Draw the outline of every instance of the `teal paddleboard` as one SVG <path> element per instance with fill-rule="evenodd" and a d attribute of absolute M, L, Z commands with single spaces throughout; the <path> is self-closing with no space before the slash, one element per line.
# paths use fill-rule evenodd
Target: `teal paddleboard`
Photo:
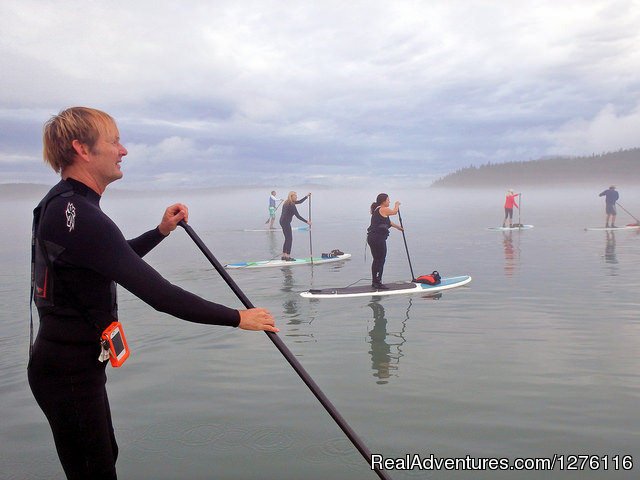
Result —
<path fill-rule="evenodd" d="M 317 257 L 297 258 L 292 261 L 281 260 L 280 258 L 276 259 L 260 261 L 244 262 L 233 263 L 224 265 L 224 268 L 229 269 L 263 268 L 274 267 L 287 267 L 303 265 L 316 265 L 341 261 L 351 258 L 351 254 L 346 253 L 344 254 L 327 258 Z"/>

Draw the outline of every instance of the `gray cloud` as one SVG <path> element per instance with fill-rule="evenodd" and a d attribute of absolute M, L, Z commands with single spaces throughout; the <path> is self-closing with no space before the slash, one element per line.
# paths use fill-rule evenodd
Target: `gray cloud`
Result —
<path fill-rule="evenodd" d="M 52 178 L 42 165 L 40 140 L 42 123 L 65 106 L 88 105 L 108 111 L 117 119 L 124 143 L 130 152 L 124 164 L 126 186 L 248 184 L 316 181 L 329 183 L 375 176 L 402 176 L 428 184 L 431 179 L 472 163 L 524 160 L 555 154 L 585 154 L 638 146 L 634 137 L 639 122 L 640 6 L 634 1 L 500 1 L 296 2 L 273 1 L 97 2 L 63 1 L 50 4 L 33 0 L 7 0 L 0 5 L 2 73 L 0 77 L 0 173 L 3 182 Z"/>

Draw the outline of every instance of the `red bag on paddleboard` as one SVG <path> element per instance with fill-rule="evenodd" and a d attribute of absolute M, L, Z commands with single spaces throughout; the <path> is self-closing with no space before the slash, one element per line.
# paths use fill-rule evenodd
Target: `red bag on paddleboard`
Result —
<path fill-rule="evenodd" d="M 441 279 L 441 277 L 438 271 L 433 271 L 432 274 L 419 276 L 416 280 L 418 283 L 422 283 L 432 285 L 436 285 L 440 283 Z"/>

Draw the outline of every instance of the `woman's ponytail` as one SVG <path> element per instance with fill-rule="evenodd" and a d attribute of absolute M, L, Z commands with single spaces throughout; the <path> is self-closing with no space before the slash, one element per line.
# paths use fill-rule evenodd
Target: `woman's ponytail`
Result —
<path fill-rule="evenodd" d="M 388 196 L 386 193 L 381 193 L 377 195 L 376 200 L 375 202 L 371 204 L 370 211 L 372 215 L 377 207 L 378 207 L 387 200 Z"/>

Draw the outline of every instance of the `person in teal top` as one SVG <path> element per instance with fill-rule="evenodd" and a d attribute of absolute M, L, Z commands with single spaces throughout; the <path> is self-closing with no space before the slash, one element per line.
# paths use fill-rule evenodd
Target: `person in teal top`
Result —
<path fill-rule="evenodd" d="M 276 191 L 271 191 L 271 194 L 269 198 L 269 208 L 268 206 L 269 214 L 269 220 L 264 223 L 269 223 L 269 229 L 274 229 L 273 225 L 275 220 L 276 215 L 275 215 L 277 208 L 277 202 L 282 202 L 282 199 L 278 199 L 276 196 Z"/>

